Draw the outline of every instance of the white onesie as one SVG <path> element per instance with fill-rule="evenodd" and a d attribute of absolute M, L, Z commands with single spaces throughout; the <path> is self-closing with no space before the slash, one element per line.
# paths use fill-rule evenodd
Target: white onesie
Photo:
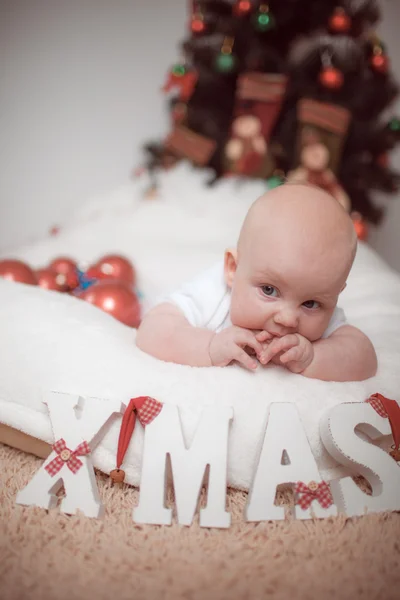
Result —
<path fill-rule="evenodd" d="M 192 280 L 184 284 L 176 291 L 159 298 L 158 303 L 167 302 L 174 304 L 179 308 L 192 326 L 207 329 L 218 332 L 232 325 L 229 315 L 231 292 L 224 279 L 224 271 L 223 260 L 203 272 Z M 346 324 L 346 318 L 343 310 L 336 306 L 327 328 L 321 338 L 327 338 L 337 329 Z"/>

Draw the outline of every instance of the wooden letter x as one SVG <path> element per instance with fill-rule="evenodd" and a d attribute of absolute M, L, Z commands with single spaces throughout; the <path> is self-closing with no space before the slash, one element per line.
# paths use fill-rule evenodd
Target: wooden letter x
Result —
<path fill-rule="evenodd" d="M 34 505 L 48 509 L 57 505 L 56 493 L 64 483 L 66 495 L 61 502 L 61 511 L 73 515 L 78 509 L 90 517 L 102 517 L 103 509 L 99 496 L 91 459 L 91 451 L 105 432 L 103 427 L 114 413 L 119 413 L 123 407 L 121 402 L 88 397 L 84 399 L 77 395 L 48 392 L 43 400 L 48 407 L 54 436 L 53 450 L 28 485 L 17 494 L 16 503 L 26 505 Z"/>

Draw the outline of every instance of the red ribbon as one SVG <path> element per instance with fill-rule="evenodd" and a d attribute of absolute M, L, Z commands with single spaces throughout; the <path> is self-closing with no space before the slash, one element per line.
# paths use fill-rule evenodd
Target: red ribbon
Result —
<path fill-rule="evenodd" d="M 51 477 L 55 476 L 60 471 L 64 465 L 67 465 L 70 470 L 73 474 L 76 474 L 83 464 L 81 460 L 76 456 L 83 456 L 89 454 L 91 451 L 87 442 L 85 441 L 78 445 L 74 451 L 67 448 L 65 440 L 61 438 L 53 444 L 52 449 L 59 455 L 44 467 Z"/>
<path fill-rule="evenodd" d="M 131 398 L 123 416 L 118 442 L 117 457 L 117 469 L 119 469 L 122 463 L 131 438 L 134 430 L 136 419 L 136 414 L 143 427 L 151 422 L 162 410 L 163 404 L 155 399 L 147 396 Z"/>
<path fill-rule="evenodd" d="M 389 419 L 393 438 L 396 449 L 400 449 L 400 405 L 394 400 L 389 399 L 378 393 L 374 393 L 365 401 L 373 407 L 380 416 Z"/>
<path fill-rule="evenodd" d="M 314 500 L 317 500 L 324 509 L 329 508 L 333 503 L 333 498 L 328 483 L 325 481 L 318 483 L 314 481 L 310 482 L 307 486 L 304 482 L 298 481 L 295 487 L 295 492 L 297 496 L 296 503 L 304 510 L 308 508 Z"/>

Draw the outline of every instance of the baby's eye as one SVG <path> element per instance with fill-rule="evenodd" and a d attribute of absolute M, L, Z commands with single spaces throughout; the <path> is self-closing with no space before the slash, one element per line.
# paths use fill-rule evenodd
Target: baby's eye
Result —
<path fill-rule="evenodd" d="M 264 295 L 265 294 L 267 296 L 277 296 L 278 294 L 278 290 L 274 287 L 270 285 L 265 285 L 260 287 Z"/>
<path fill-rule="evenodd" d="M 316 301 L 312 300 L 308 300 L 303 303 L 303 306 L 309 309 L 315 309 L 320 307 L 320 303 Z"/>

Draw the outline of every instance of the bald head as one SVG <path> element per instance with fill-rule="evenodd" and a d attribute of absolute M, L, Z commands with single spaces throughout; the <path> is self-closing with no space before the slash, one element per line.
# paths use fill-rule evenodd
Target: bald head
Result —
<path fill-rule="evenodd" d="M 357 244 L 357 239 L 352 221 L 347 213 L 337 200 L 319 188 L 303 184 L 284 184 L 264 194 L 254 202 L 247 214 L 240 233 L 238 245 L 238 257 L 252 251 L 267 238 L 276 240 L 276 250 L 290 247 L 293 252 L 303 252 L 305 260 L 315 260 L 315 256 L 334 252 L 338 261 L 345 265 L 345 270 L 349 271 L 354 260 Z"/>

